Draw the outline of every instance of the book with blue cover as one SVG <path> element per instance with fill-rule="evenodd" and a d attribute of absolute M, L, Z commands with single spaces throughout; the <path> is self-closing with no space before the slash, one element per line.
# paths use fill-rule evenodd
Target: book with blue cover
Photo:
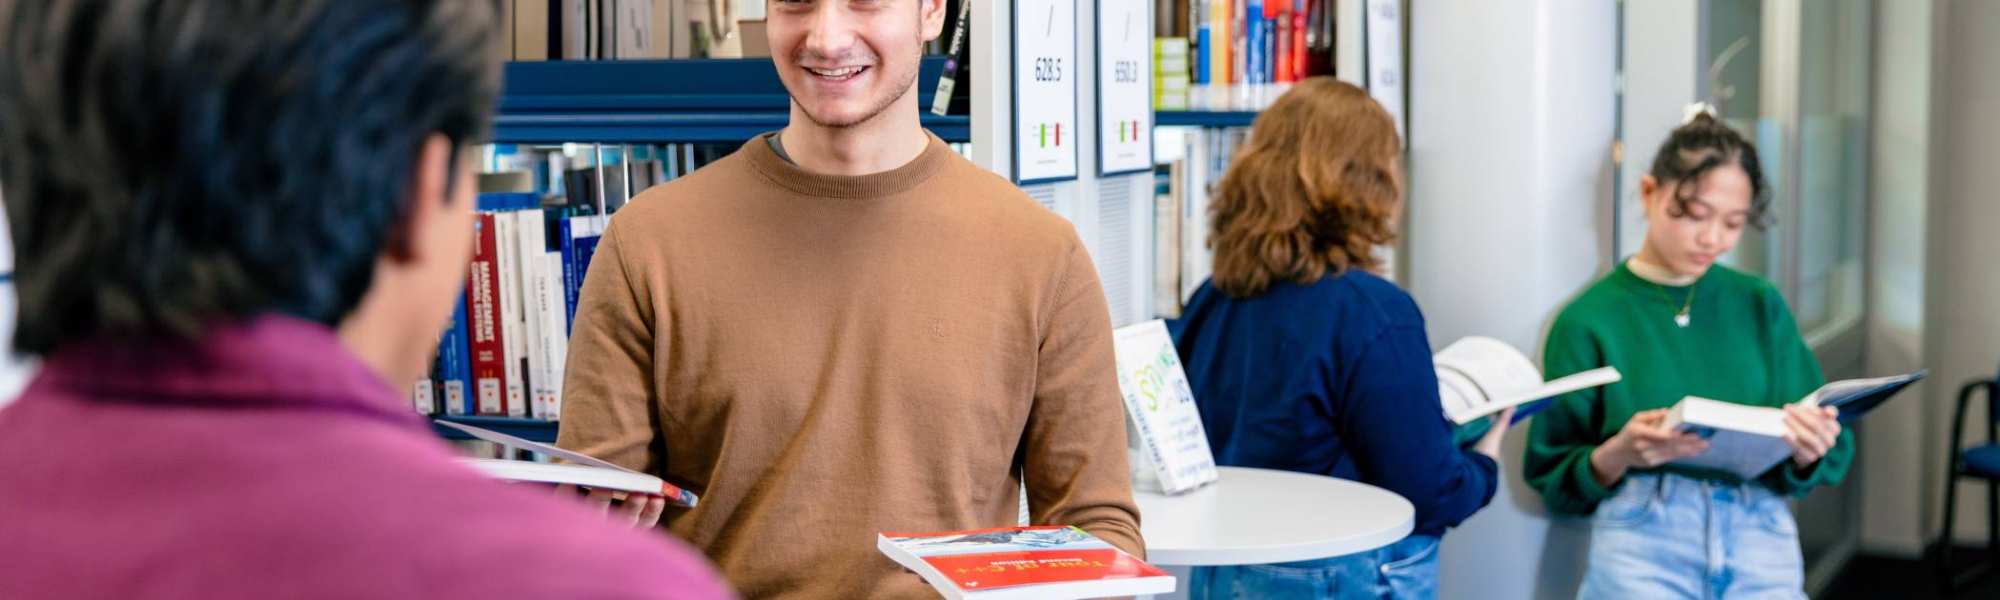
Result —
<path fill-rule="evenodd" d="M 1666 429 L 1697 434 L 1709 441 L 1709 448 L 1700 454 L 1676 460 L 1673 464 L 1726 472 L 1745 480 L 1756 479 L 1791 456 L 1791 448 L 1783 439 L 1788 430 L 1783 409 L 1688 396 L 1671 408 L 1663 425 Z M 1928 374 L 1926 369 L 1909 374 L 1879 378 L 1846 380 L 1828 383 L 1796 403 L 1838 409 L 1838 420 L 1844 425 L 1855 421 Z"/>

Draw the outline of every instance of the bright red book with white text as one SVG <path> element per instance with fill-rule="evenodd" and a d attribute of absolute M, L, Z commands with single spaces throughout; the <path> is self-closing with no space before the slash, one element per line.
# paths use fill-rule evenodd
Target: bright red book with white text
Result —
<path fill-rule="evenodd" d="M 1164 572 L 1073 526 L 1033 526 L 932 533 L 882 533 L 878 540 L 878 550 L 922 577 L 947 598 L 1000 599 L 1004 598 L 1075 599 L 1172 593 L 1176 581 Z"/>

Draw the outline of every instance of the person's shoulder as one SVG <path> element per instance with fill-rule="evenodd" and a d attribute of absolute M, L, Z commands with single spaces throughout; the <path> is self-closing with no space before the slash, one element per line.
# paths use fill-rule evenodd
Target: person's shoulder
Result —
<path fill-rule="evenodd" d="M 1615 271 L 1598 278 L 1564 305 L 1558 313 L 1553 325 L 1558 330 L 1583 327 L 1587 328 L 1611 315 L 1622 314 L 1623 307 L 1628 306 L 1628 290 L 1616 280 L 1619 274 Z"/>
<path fill-rule="evenodd" d="M 435 441 L 399 431 L 362 430 L 338 440 L 316 440 L 323 445 L 342 448 L 343 460 L 315 467 L 313 476 L 293 483 L 283 494 L 319 498 L 330 510 L 289 520 L 305 529 L 299 535 L 317 542 L 328 556 L 345 556 L 332 564 L 398 566 L 461 591 L 486 590 L 506 596 L 530 597 L 679 598 L 724 598 L 727 590 L 699 554 L 670 539 L 665 532 L 643 532 L 613 525 L 578 502 L 563 500 L 541 486 L 497 482 L 456 461 Z"/>
<path fill-rule="evenodd" d="M 1724 291 L 1740 293 L 1756 298 L 1759 302 L 1767 304 L 1772 302 L 1783 303 L 1782 293 L 1774 283 L 1760 276 L 1723 265 L 1712 266 L 1707 279 Z"/>
<path fill-rule="evenodd" d="M 756 184 L 763 175 L 759 174 L 745 154 L 752 150 L 739 150 L 673 179 L 653 186 L 635 195 L 613 214 L 617 219 L 641 223 L 648 227 L 668 226 L 685 220 L 690 213 L 726 203 L 732 195 Z"/>
<path fill-rule="evenodd" d="M 1380 275 L 1361 269 L 1349 268 L 1339 274 L 1325 277 L 1312 287 L 1317 293 L 1343 305 L 1354 305 L 1364 309 L 1367 315 L 1377 320 L 1383 327 L 1408 326 L 1422 327 L 1424 322 L 1423 315 L 1413 296 L 1393 282 Z"/>

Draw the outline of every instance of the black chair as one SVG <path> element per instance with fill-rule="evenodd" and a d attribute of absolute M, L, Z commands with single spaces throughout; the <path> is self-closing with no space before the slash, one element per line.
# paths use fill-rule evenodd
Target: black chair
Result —
<path fill-rule="evenodd" d="M 1946 483 L 1943 531 L 1938 541 L 1939 581 L 1941 587 L 1947 594 L 1991 572 L 2000 561 L 2000 378 L 1975 380 L 1967 383 L 1959 391 L 1950 437 L 1951 459 Z M 1987 482 L 1987 561 L 1963 567 L 1953 564 L 1952 557 L 1957 485 L 1961 478 L 1976 478 Z M 1974 393 L 1983 390 L 1986 394 L 1988 416 L 1986 420 L 1987 442 L 1983 445 L 1962 449 L 1963 427 L 1968 406 Z"/>

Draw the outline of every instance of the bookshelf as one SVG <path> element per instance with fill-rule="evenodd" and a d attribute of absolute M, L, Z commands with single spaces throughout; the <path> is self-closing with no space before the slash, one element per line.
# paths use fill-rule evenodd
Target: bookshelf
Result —
<path fill-rule="evenodd" d="M 742 143 L 757 134 L 783 128 L 789 118 L 790 102 L 770 59 L 689 59 L 683 60 L 554 61 L 508 62 L 495 125 L 495 143 L 511 144 L 604 143 Z M 971 118 L 965 115 L 939 116 L 924 112 L 922 124 L 949 142 L 970 142 Z M 928 107 L 945 60 L 940 55 L 923 59 L 916 87 L 920 106 Z"/>
<path fill-rule="evenodd" d="M 1155 111 L 1155 126 L 1172 126 L 1214 128 L 1250 127 L 1258 113 L 1254 111 L 1168 111 Z"/>

